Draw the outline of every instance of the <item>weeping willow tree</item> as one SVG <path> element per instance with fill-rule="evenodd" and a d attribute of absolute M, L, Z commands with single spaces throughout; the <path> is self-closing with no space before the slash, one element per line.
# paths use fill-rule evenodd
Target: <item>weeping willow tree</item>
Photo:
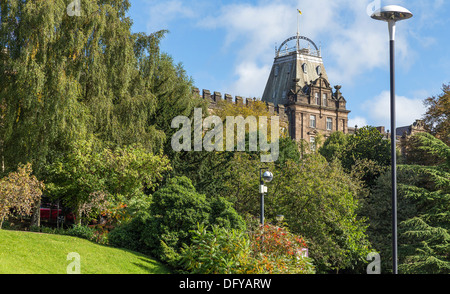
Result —
<path fill-rule="evenodd" d="M 192 83 L 180 65 L 174 65 L 171 58 L 160 52 L 159 45 L 166 31 L 155 32 L 149 35 L 142 33 L 135 34 L 131 32 L 132 21 L 126 14 L 130 6 L 129 0 L 83 0 L 77 2 L 77 14 L 69 13 L 68 6 L 73 5 L 73 1 L 63 0 L 5 0 L 0 3 L 0 94 L 1 116 L 0 147 L 7 171 L 15 168 L 18 163 L 32 162 L 36 174 L 42 173 L 45 166 L 61 153 L 66 151 L 71 142 L 94 136 L 103 141 L 118 146 L 140 143 L 149 151 L 158 152 L 167 140 L 167 124 L 158 117 L 172 118 L 180 114 L 189 114 L 194 105 L 191 88 Z M 170 109 L 163 109 L 165 96 L 174 100 Z"/>

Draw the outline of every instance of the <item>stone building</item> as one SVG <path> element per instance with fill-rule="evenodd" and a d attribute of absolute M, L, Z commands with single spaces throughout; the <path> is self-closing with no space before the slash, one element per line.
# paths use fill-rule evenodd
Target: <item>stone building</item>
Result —
<path fill-rule="evenodd" d="M 321 134 L 326 138 L 335 131 L 341 131 L 346 134 L 352 131 L 348 126 L 348 115 L 350 111 L 346 109 L 346 101 L 341 92 L 341 86 L 331 86 L 321 55 L 321 51 L 311 39 L 297 35 L 286 40 L 277 48 L 274 62 L 261 100 L 266 102 L 269 112 L 280 117 L 281 127 L 288 126 L 289 136 L 297 141 L 305 141 L 315 148 L 316 137 Z M 219 99 L 242 105 L 248 105 L 257 98 L 250 99 L 236 96 L 234 101 L 232 96 L 228 94 L 223 95 L 219 92 L 212 92 L 208 90 L 199 91 L 196 87 L 194 93 L 210 102 L 210 111 L 217 107 Z M 288 46 L 294 42 L 293 48 Z"/>
<path fill-rule="evenodd" d="M 341 86 L 332 87 L 327 75 L 320 50 L 311 39 L 298 35 L 284 41 L 276 51 L 275 59 L 261 100 L 276 108 L 284 107 L 289 123 L 289 133 L 292 138 L 298 141 L 304 140 L 314 147 L 316 137 L 320 132 L 326 139 L 332 132 L 339 131 L 349 133 L 348 122 L 348 115 L 350 111 L 346 109 L 346 101 L 341 92 Z"/>

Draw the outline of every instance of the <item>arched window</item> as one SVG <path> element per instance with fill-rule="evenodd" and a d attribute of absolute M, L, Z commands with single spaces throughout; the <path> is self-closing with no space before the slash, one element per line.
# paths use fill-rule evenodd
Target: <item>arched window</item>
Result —
<path fill-rule="evenodd" d="M 317 74 L 320 75 L 321 73 L 321 67 L 319 66 L 317 66 L 316 69 Z"/>
<path fill-rule="evenodd" d="M 307 74 L 307 64 L 305 63 L 302 65 L 302 69 L 305 74 Z"/>

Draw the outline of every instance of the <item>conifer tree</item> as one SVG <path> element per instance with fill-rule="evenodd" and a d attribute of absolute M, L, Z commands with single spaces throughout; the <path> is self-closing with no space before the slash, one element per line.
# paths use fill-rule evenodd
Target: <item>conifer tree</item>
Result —
<path fill-rule="evenodd" d="M 431 274 L 450 274 L 450 224 L 449 220 L 450 212 L 450 148 L 443 142 L 429 134 L 416 134 L 410 141 L 414 143 L 408 149 L 407 160 L 409 164 L 398 166 L 398 192 L 399 250 L 399 269 L 400 273 Z M 369 231 L 370 240 L 374 246 L 380 253 L 383 267 L 388 271 L 391 263 L 391 232 L 390 171 L 379 178 L 370 196 L 364 200 L 362 212 L 370 221 Z M 419 151 L 427 154 L 426 158 L 435 157 L 436 159 L 431 161 L 415 156 Z"/>

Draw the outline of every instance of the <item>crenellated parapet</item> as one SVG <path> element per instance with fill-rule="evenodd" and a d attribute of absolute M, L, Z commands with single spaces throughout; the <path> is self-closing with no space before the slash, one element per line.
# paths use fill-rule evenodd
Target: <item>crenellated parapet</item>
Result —
<path fill-rule="evenodd" d="M 245 98 L 241 96 L 235 96 L 233 99 L 233 96 L 229 94 L 222 95 L 221 92 L 211 91 L 203 88 L 202 92 L 197 88 L 193 88 L 193 94 L 209 102 L 209 108 L 213 110 L 217 108 L 220 101 L 224 101 L 238 105 L 242 106 L 249 107 L 258 99 L 254 98 Z M 270 102 L 264 102 L 266 105 L 269 113 L 274 116 L 279 116 L 281 122 L 288 122 L 288 118 L 284 104 L 276 106 Z"/>

